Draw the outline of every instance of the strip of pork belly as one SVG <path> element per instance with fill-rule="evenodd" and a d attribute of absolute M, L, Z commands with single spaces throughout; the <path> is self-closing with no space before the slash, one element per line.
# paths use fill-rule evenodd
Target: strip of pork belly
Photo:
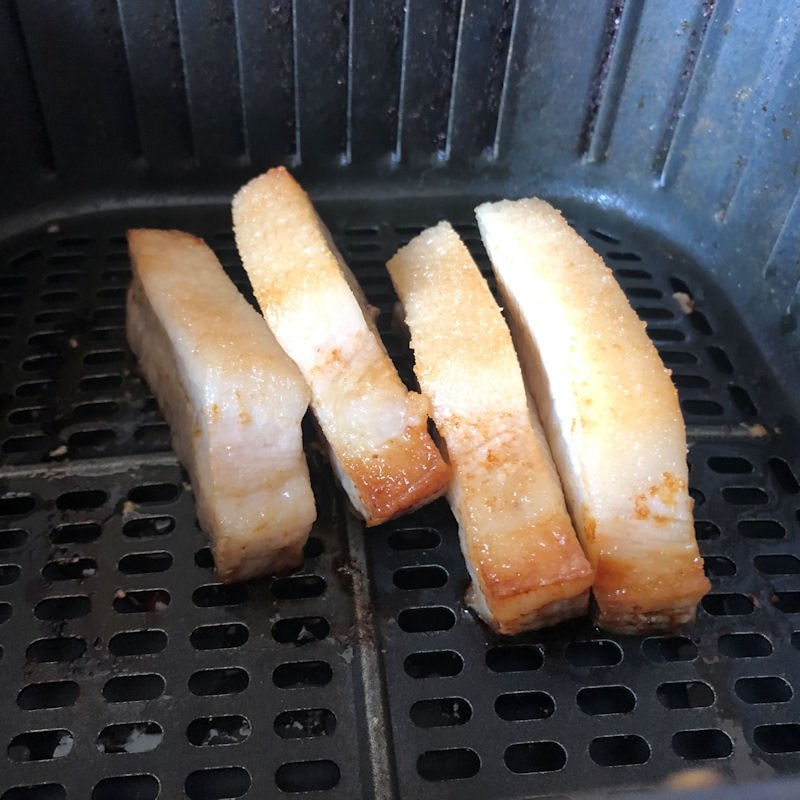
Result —
<path fill-rule="evenodd" d="M 301 370 L 312 391 L 311 407 L 329 446 L 333 467 L 353 506 L 369 525 L 377 525 L 442 495 L 449 481 L 449 469 L 428 432 L 427 404 L 419 394 L 407 390 L 383 347 L 361 290 L 333 244 L 329 234 L 304 191 L 284 168 L 275 168 L 249 182 L 233 199 L 233 216 L 237 246 L 261 309 L 276 337 Z"/>
<path fill-rule="evenodd" d="M 436 427 L 444 442 L 453 473 L 447 496 L 459 525 L 460 542 L 473 582 L 467 601 L 495 630 L 508 635 L 586 613 L 593 571 L 580 546 L 568 514 L 560 482 L 535 411 L 529 403 L 509 330 L 485 281 L 460 238 L 448 223 L 442 223 L 420 234 L 391 259 L 387 266 L 403 307 L 415 358 L 415 371 L 422 392 L 429 397 Z"/>
<path fill-rule="evenodd" d="M 145 378 L 154 393 L 171 430 L 173 448 L 191 477 L 199 523 L 212 542 L 217 575 L 224 581 L 241 580 L 261 574 L 289 571 L 302 563 L 302 550 L 317 513 L 302 445 L 301 422 L 309 402 L 309 390 L 295 365 L 283 352 L 261 316 L 239 293 L 208 246 L 199 238 L 177 231 L 141 229 L 127 232 L 133 272 L 127 303 L 127 337 Z"/>
<path fill-rule="evenodd" d="M 560 473 L 575 527 L 597 573 L 593 589 L 599 612 L 598 624 L 611 631 L 633 633 L 668 630 L 694 619 L 698 600 L 709 590 L 694 533 L 688 482 L 685 427 L 670 375 L 611 271 L 553 207 L 536 198 L 480 205 L 475 213 L 496 275 L 528 385 L 535 398 Z"/>

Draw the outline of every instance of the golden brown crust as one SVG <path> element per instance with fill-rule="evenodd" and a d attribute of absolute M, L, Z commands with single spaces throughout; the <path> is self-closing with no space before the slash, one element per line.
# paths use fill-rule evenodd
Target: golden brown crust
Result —
<path fill-rule="evenodd" d="M 253 179 L 237 193 L 232 204 L 236 242 L 260 307 L 277 339 L 300 369 L 312 390 L 311 408 L 330 447 L 334 468 L 355 509 L 369 525 L 376 525 L 440 496 L 449 479 L 449 469 L 427 432 L 427 417 L 416 395 L 407 391 L 377 334 L 371 309 L 307 196 L 285 168 L 279 167 Z"/>
<path fill-rule="evenodd" d="M 539 199 L 531 199 L 485 204 L 477 209 L 478 221 L 509 316 L 530 391 L 536 399 L 560 473 L 576 529 L 597 573 L 593 588 L 603 626 L 629 630 L 639 622 L 645 630 L 690 618 L 689 611 L 708 589 L 694 535 L 687 481 L 685 430 L 675 388 L 657 352 L 610 270 L 554 208 Z"/>
<path fill-rule="evenodd" d="M 422 390 L 430 397 L 433 415 L 454 473 L 447 498 L 459 523 L 461 544 L 473 582 L 467 602 L 494 628 L 505 635 L 540 627 L 586 612 L 593 571 L 578 543 L 567 511 L 556 471 L 530 408 L 509 331 L 483 277 L 455 232 L 445 222 L 421 233 L 390 260 L 387 266 L 404 309 L 415 357 L 415 371 Z"/>
<path fill-rule="evenodd" d="M 381 449 L 369 454 L 349 456 L 343 459 L 342 464 L 355 487 L 368 514 L 366 521 L 369 527 L 381 524 L 399 515 L 410 511 L 442 495 L 446 489 L 450 478 L 449 470 L 441 469 L 442 457 L 427 431 L 427 426 L 409 427 L 403 436 L 391 439 Z"/>

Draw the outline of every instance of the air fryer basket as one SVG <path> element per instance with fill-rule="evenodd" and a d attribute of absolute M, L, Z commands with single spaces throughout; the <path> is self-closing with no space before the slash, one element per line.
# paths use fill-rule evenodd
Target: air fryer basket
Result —
<path fill-rule="evenodd" d="M 10 0 L 0 6 L 0 62 L 3 66 L 0 236 L 0 798 L 272 797 L 501 798 L 671 794 L 686 779 L 722 782 L 692 797 L 795 798 L 800 790 L 800 490 L 798 453 L 797 247 L 799 14 L 791 3 L 483 2 L 252 0 Z M 472 209 L 485 198 L 536 193 L 555 201 L 612 268 L 674 375 L 687 425 L 697 535 L 713 587 L 700 606 L 696 625 L 661 638 L 613 637 L 582 621 L 514 638 L 497 637 L 464 609 L 467 575 L 445 501 L 368 532 L 349 515 L 309 426 L 306 440 L 319 511 L 302 570 L 288 577 L 222 586 L 214 578 L 210 552 L 195 519 L 192 489 L 169 448 L 169 432 L 125 342 L 126 228 L 140 225 L 183 228 L 206 238 L 245 295 L 250 291 L 233 244 L 228 203 L 235 187 L 275 162 L 288 164 L 308 187 L 379 316 L 380 333 L 406 381 L 412 381 L 410 353 L 390 325 L 394 296 L 383 264 L 396 248 L 428 224 L 450 218 L 489 277 Z"/>

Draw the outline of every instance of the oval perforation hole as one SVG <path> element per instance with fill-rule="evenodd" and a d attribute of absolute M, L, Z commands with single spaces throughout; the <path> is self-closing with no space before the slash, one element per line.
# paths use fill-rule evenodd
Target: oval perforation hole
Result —
<path fill-rule="evenodd" d="M 159 780 L 154 776 L 146 773 L 111 777 L 102 779 L 95 786 L 92 793 L 92 800 L 157 800 L 160 790 Z"/>
<path fill-rule="evenodd" d="M 65 729 L 31 731 L 19 734 L 12 739 L 7 748 L 7 754 L 10 760 L 17 762 L 31 762 L 56 759 L 67 756 L 71 751 L 74 745 L 74 738 L 71 732 Z"/>
<path fill-rule="evenodd" d="M 752 599 L 746 595 L 739 593 L 716 593 L 714 594 L 708 594 L 702 599 L 701 604 L 705 611 L 714 616 L 746 615 L 752 613 L 754 609 L 754 605 Z"/>
<path fill-rule="evenodd" d="M 662 705 L 669 709 L 685 709 L 710 707 L 715 701 L 715 695 L 713 689 L 707 684 L 701 681 L 681 681 L 677 682 L 666 682 L 659 685 L 657 689 L 657 696 Z"/>
<path fill-rule="evenodd" d="M 118 564 L 118 570 L 125 574 L 131 575 L 156 573 L 166 571 L 172 566 L 173 560 L 173 556 L 168 551 L 151 551 L 149 552 L 132 553 L 121 558 Z"/>
<path fill-rule="evenodd" d="M 126 631 L 115 634 L 110 640 L 108 645 L 111 655 L 119 657 L 156 654 L 162 652 L 167 645 L 168 639 L 166 632 L 159 629 L 143 629 L 145 630 Z"/>
<path fill-rule="evenodd" d="M 163 589 L 143 589 L 141 590 L 117 590 L 113 602 L 113 607 L 116 612 L 125 614 L 132 613 L 156 613 L 165 610 L 169 605 L 171 599 L 169 592 Z"/>
<path fill-rule="evenodd" d="M 53 530 L 50 535 L 51 542 L 56 545 L 86 544 L 96 541 L 100 536 L 102 532 L 102 526 L 99 522 L 87 522 L 67 523 L 56 526 Z"/>
<path fill-rule="evenodd" d="M 8 494 L 0 497 L 0 516 L 23 516 L 33 511 L 36 505 L 36 501 L 33 495 L 26 494 Z"/>
<path fill-rule="evenodd" d="M 642 643 L 642 650 L 645 656 L 652 661 L 659 663 L 665 663 L 677 661 L 690 661 L 696 659 L 698 651 L 697 647 L 689 638 L 682 636 L 666 636 L 664 637 L 648 637 Z"/>
<path fill-rule="evenodd" d="M 638 262 L 642 260 L 641 257 L 637 253 L 629 251 L 621 251 L 611 250 L 606 253 L 606 258 L 613 261 L 634 262 Z M 648 277 L 650 277 L 649 273 L 643 273 Z"/>
<path fill-rule="evenodd" d="M 486 664 L 491 671 L 500 673 L 526 671 L 534 671 L 540 669 L 544 662 L 544 655 L 542 649 L 535 645 L 498 645 L 487 650 L 485 658 Z"/>
<path fill-rule="evenodd" d="M 322 555 L 325 549 L 324 544 L 318 537 L 310 536 L 303 549 L 304 558 L 307 560 L 317 558 Z"/>
<path fill-rule="evenodd" d="M 676 387 L 683 389 L 693 389 L 706 390 L 710 388 L 710 382 L 705 378 L 699 375 L 681 374 L 673 372 L 672 376 L 672 380 Z"/>
<path fill-rule="evenodd" d="M 108 496 L 106 492 L 101 490 L 77 490 L 64 493 L 57 498 L 56 504 L 59 510 L 92 510 L 102 507 L 107 500 Z"/>
<path fill-rule="evenodd" d="M 152 538 L 166 535 L 172 532 L 175 527 L 175 520 L 172 516 L 158 516 L 138 517 L 127 521 L 123 527 L 123 533 L 126 537 L 139 539 Z"/>
<path fill-rule="evenodd" d="M 403 590 L 414 590 L 430 588 L 438 588 L 444 586 L 448 579 L 448 572 L 439 565 L 423 565 L 421 566 L 411 566 L 398 569 L 393 573 L 393 582 L 396 587 Z"/>
<path fill-rule="evenodd" d="M 725 374 L 732 374 L 734 370 L 733 366 L 726 352 L 721 347 L 715 346 L 710 346 L 705 349 L 717 370 Z"/>
<path fill-rule="evenodd" d="M 412 721 L 416 726 L 423 728 L 452 727 L 465 724 L 472 718 L 472 707 L 468 701 L 460 697 L 442 697 L 417 701 L 412 705 L 409 713 Z"/>
<path fill-rule="evenodd" d="M 441 650 L 411 653 L 407 656 L 404 662 L 404 670 L 411 678 L 419 679 L 451 677 L 457 675 L 463 670 L 464 662 L 460 654 L 449 650 Z"/>
<path fill-rule="evenodd" d="M 76 556 L 69 558 L 63 558 L 48 562 L 42 569 L 42 576 L 46 581 L 55 582 L 73 580 L 83 580 L 94 576 L 97 571 L 97 563 L 95 559 Z"/>
<path fill-rule="evenodd" d="M 527 691 L 502 694 L 496 698 L 494 706 L 496 714 L 502 719 L 510 721 L 545 719 L 551 716 L 555 710 L 555 703 L 553 699 L 548 693 L 541 691 Z"/>
<path fill-rule="evenodd" d="M 165 448 L 169 446 L 170 442 L 170 429 L 166 423 L 154 423 L 137 427 L 134 436 L 137 443 L 146 448 Z"/>
<path fill-rule="evenodd" d="M 128 500 L 138 505 L 169 503 L 176 499 L 179 493 L 179 487 L 172 483 L 162 482 L 156 483 L 145 484 L 132 488 L 128 494 Z"/>
<path fill-rule="evenodd" d="M 686 760 L 705 760 L 727 758 L 733 752 L 733 744 L 729 736 L 723 731 L 716 729 L 703 729 L 699 730 L 680 731 L 672 736 L 672 748 L 677 755 Z"/>
<path fill-rule="evenodd" d="M 9 437 L 3 443 L 1 448 L 2 452 L 11 454 L 24 453 L 36 453 L 38 460 L 45 460 L 52 445 L 51 440 L 47 436 L 41 435 L 26 435 L 28 436 Z"/>
<path fill-rule="evenodd" d="M 73 706 L 77 700 L 80 693 L 79 685 L 75 682 L 70 680 L 63 680 L 28 684 L 17 694 L 17 705 L 24 710 L 52 709 Z"/>
<path fill-rule="evenodd" d="M 188 725 L 186 734 L 188 740 L 193 746 L 200 747 L 225 746 L 239 744 L 247 740 L 251 733 L 251 723 L 245 716 L 233 714 L 197 718 Z"/>
<path fill-rule="evenodd" d="M 309 687 L 313 686 L 320 687 L 327 685 L 332 679 L 332 670 L 328 663 L 318 660 L 291 662 L 281 664 L 274 669 L 272 676 L 273 684 L 279 688 L 290 689 Z"/>
<path fill-rule="evenodd" d="M 7 586 L 16 582 L 19 578 L 21 574 L 21 568 L 15 564 L 0 564 L 0 586 Z"/>
<path fill-rule="evenodd" d="M 112 401 L 89 401 L 78 404 L 73 407 L 73 416 L 76 421 L 90 421 L 100 417 L 106 417 L 115 415 L 119 409 L 119 403 Z"/>
<path fill-rule="evenodd" d="M 5 623 L 11 617 L 13 610 L 12 604 L 5 602 L 0 602 L 0 624 Z"/>
<path fill-rule="evenodd" d="M 713 333 L 713 329 L 708 319 L 703 312 L 696 309 L 694 309 L 687 315 L 690 323 L 698 332 L 704 335 L 710 335 Z"/>
<path fill-rule="evenodd" d="M 249 629 L 242 623 L 224 623 L 220 624 L 199 626 L 192 631 L 190 638 L 192 646 L 197 650 L 204 650 L 227 649 L 239 647 L 246 643 L 249 637 Z"/>
<path fill-rule="evenodd" d="M 195 552 L 194 560 L 196 565 L 202 569 L 207 569 L 209 570 L 214 568 L 214 561 L 213 554 L 210 547 L 204 546 Z"/>
<path fill-rule="evenodd" d="M 786 535 L 786 530 L 782 524 L 775 520 L 762 519 L 764 520 L 755 519 L 757 520 L 740 520 L 737 524 L 737 530 L 743 537 L 754 539 L 783 539 Z"/>
<path fill-rule="evenodd" d="M 675 316 L 669 309 L 651 306 L 639 306 L 634 309 L 641 320 L 648 321 L 674 320 Z"/>
<path fill-rule="evenodd" d="M 787 614 L 791 614 L 800 613 L 800 591 L 779 591 L 773 593 L 770 599 L 773 605 L 780 611 Z"/>
<path fill-rule="evenodd" d="M 768 461 L 769 467 L 779 487 L 785 492 L 789 494 L 797 494 L 800 490 L 800 484 L 791 467 L 784 459 L 776 457 L 771 457 Z"/>
<path fill-rule="evenodd" d="M 99 751 L 106 754 L 139 753 L 151 752 L 157 748 L 163 739 L 163 730 L 159 724 L 153 721 L 142 721 L 140 722 L 117 723 L 109 725 L 102 729 L 96 740 L 96 746 Z"/>
<path fill-rule="evenodd" d="M 649 744 L 644 738 L 635 734 L 598 737 L 590 741 L 589 754 L 593 761 L 600 766 L 608 767 L 628 766 L 647 763 L 651 753 Z"/>
<path fill-rule="evenodd" d="M 769 503 L 769 496 L 765 491 L 757 487 L 743 486 L 732 486 L 722 488 L 723 498 L 729 503 L 735 505 L 759 505 Z"/>
<path fill-rule="evenodd" d="M 317 597 L 324 593 L 326 586 L 325 579 L 317 575 L 297 575 L 274 579 L 270 588 L 274 598 L 281 600 L 303 599 Z"/>
<path fill-rule="evenodd" d="M 331 711 L 325 708 L 306 708 L 284 711 L 277 715 L 274 721 L 273 726 L 275 733 L 283 739 L 301 739 L 332 735 L 336 728 L 336 717 Z"/>
<path fill-rule="evenodd" d="M 720 556 L 712 556 L 708 555 L 704 557 L 704 564 L 706 575 L 712 579 L 732 576 L 737 572 L 735 563 L 726 557 Z"/>
<path fill-rule="evenodd" d="M 773 651 L 772 644 L 766 637 L 759 633 L 733 633 L 722 635 L 718 641 L 719 652 L 723 655 L 730 658 L 763 658 L 771 655 Z"/>
<path fill-rule="evenodd" d="M 695 534 L 698 541 L 706 541 L 719 538 L 721 534 L 720 528 L 715 524 L 707 520 L 696 520 L 694 524 Z"/>
<path fill-rule="evenodd" d="M 553 772 L 563 769 L 566 764 L 567 758 L 566 750 L 556 741 L 537 741 L 514 744 L 508 747 L 504 753 L 504 763 L 510 771 L 519 774 Z"/>
<path fill-rule="evenodd" d="M 454 612 L 449 608 L 442 606 L 425 606 L 405 609 L 398 614 L 398 626 L 407 633 L 422 633 L 449 630 L 455 625 L 456 618 Z"/>
<path fill-rule="evenodd" d="M 218 696 L 241 693 L 249 686 L 249 674 L 241 667 L 226 667 L 224 668 L 197 670 L 189 679 L 188 684 L 189 691 L 198 696 Z"/>
<path fill-rule="evenodd" d="M 760 677 L 741 678 L 736 681 L 734 688 L 740 699 L 749 704 L 781 703 L 788 702 L 793 696 L 792 686 L 783 678 L 776 676 Z"/>
<path fill-rule="evenodd" d="M 571 642 L 566 646 L 564 654 L 567 661 L 574 667 L 609 667 L 617 665 L 622 661 L 623 655 L 622 650 L 617 643 L 610 640 L 595 640 L 591 641 L 579 641 Z"/>
<path fill-rule="evenodd" d="M 686 414 L 701 416 L 718 416 L 724 414 L 724 409 L 720 404 L 710 400 L 693 398 L 688 398 L 681 401 L 681 407 Z"/>
<path fill-rule="evenodd" d="M 748 460 L 741 457 L 715 457 L 709 457 L 707 462 L 709 467 L 715 472 L 723 474 L 747 474 L 753 472 L 753 464 Z"/>
<path fill-rule="evenodd" d="M 28 531 L 23 529 L 15 528 L 0 530 L 0 550 L 11 550 L 20 548 L 24 546 L 28 537 Z"/>
<path fill-rule="evenodd" d="M 636 698 L 632 691 L 625 686 L 617 685 L 588 687 L 578 690 L 576 701 L 580 709 L 588 715 L 595 716 L 612 714 L 629 713 L 635 708 Z"/>
<path fill-rule="evenodd" d="M 736 408 L 744 415 L 750 417 L 755 416 L 758 412 L 754 403 L 748 392 L 742 387 L 731 383 L 728 387 L 728 392 L 731 400 Z"/>
<path fill-rule="evenodd" d="M 92 392 L 98 392 L 118 388 L 122 383 L 122 376 L 117 373 L 110 373 L 108 374 L 94 375 L 83 377 L 79 382 L 79 389 L 83 391 Z"/>
<path fill-rule="evenodd" d="M 699 361 L 694 354 L 690 352 L 679 350 L 672 350 L 662 349 L 660 353 L 661 358 L 665 365 L 671 366 L 674 365 L 680 365 L 695 364 Z"/>
<path fill-rule="evenodd" d="M 97 350 L 87 353 L 83 358 L 83 363 L 87 365 L 104 365 L 124 362 L 126 358 L 125 351 L 118 349 L 106 349 L 104 350 Z M 107 309 L 100 309 L 93 316 L 94 325 L 109 323 L 113 322 L 124 317 L 124 309 L 109 308 Z"/>
<path fill-rule="evenodd" d="M 441 542 L 441 536 L 435 529 L 420 527 L 397 530 L 389 534 L 388 543 L 391 548 L 398 551 L 421 550 L 433 549 L 439 546 Z"/>
<path fill-rule="evenodd" d="M 299 762 L 291 762 L 282 764 L 275 773 L 275 783 L 281 791 L 289 793 L 298 793 L 314 791 L 324 791 L 332 789 L 339 783 L 341 776 L 340 770 L 336 763 L 330 760 L 311 760 Z"/>
<path fill-rule="evenodd" d="M 753 733 L 753 737 L 757 746 L 764 751 L 771 754 L 800 752 L 800 724 L 794 723 L 787 724 L 770 724 L 755 726 Z"/>
<path fill-rule="evenodd" d="M 29 406 L 31 407 L 17 409 L 8 415 L 7 420 L 10 425 L 26 425 L 37 424 L 41 425 L 43 419 L 50 409 L 46 406 Z"/>
<path fill-rule="evenodd" d="M 202 608 L 239 605 L 246 602 L 250 596 L 246 583 L 231 583 L 225 584 L 217 583 L 200 586 L 193 592 L 192 599 L 195 605 Z"/>
<path fill-rule="evenodd" d="M 66 800 L 67 796 L 63 785 L 55 783 L 38 783 L 40 784 L 13 787 L 6 791 L 2 796 L 1 800 Z"/>
<path fill-rule="evenodd" d="M 293 644 L 297 646 L 301 646 L 324 639 L 328 636 L 330 629 L 329 623 L 323 617 L 298 617 L 279 620 L 272 627 L 272 637 L 278 642 L 284 644 Z"/>
<path fill-rule="evenodd" d="M 91 430 L 74 432 L 67 440 L 67 447 L 69 451 L 80 457 L 84 457 L 92 455 L 105 455 L 105 447 L 116 441 L 117 437 L 116 431 L 114 431 L 109 428 L 97 428 Z"/>
<path fill-rule="evenodd" d="M 469 748 L 454 748 L 450 749 L 429 750 L 421 754 L 417 760 L 417 772 L 424 779 L 428 781 L 445 781 L 469 778 L 477 774 L 480 769 L 480 760 L 476 752 Z"/>
<path fill-rule="evenodd" d="M 165 680 L 161 675 L 150 673 L 141 674 L 116 676 L 108 680 L 103 689 L 103 695 L 106 701 L 112 703 L 151 700 L 161 696 L 165 688 Z"/>
<path fill-rule="evenodd" d="M 85 640 L 79 637 L 53 637 L 40 639 L 31 643 L 26 650 L 26 661 L 34 663 L 64 663 L 73 661 L 83 656 L 87 647 Z"/>
<path fill-rule="evenodd" d="M 88 615 L 91 610 L 91 602 L 89 597 L 85 595 L 75 595 L 47 598 L 41 601 L 35 607 L 34 614 L 38 620 L 55 621 L 79 618 Z"/>
<path fill-rule="evenodd" d="M 17 385 L 14 392 L 16 397 L 23 398 L 43 398 L 51 393 L 54 389 L 55 385 L 55 381 L 47 379 L 46 380 L 28 381 Z"/>
<path fill-rule="evenodd" d="M 758 571 L 768 575 L 791 575 L 800 573 L 800 560 L 795 556 L 787 554 L 771 554 L 755 556 L 753 560 L 754 565 Z"/>
<path fill-rule="evenodd" d="M 658 289 L 651 287 L 634 286 L 632 287 L 626 287 L 624 291 L 627 296 L 632 299 L 659 299 L 663 297 L 663 293 Z"/>

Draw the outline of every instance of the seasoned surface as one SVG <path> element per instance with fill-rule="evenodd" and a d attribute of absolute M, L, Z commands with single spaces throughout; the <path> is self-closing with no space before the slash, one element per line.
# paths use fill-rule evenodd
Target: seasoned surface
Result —
<path fill-rule="evenodd" d="M 414 369 L 422 389 L 432 402 L 432 415 L 445 444 L 453 475 L 447 497 L 459 522 L 462 546 L 473 578 L 473 606 L 499 631 L 510 634 L 586 613 L 593 572 L 580 547 L 566 508 L 560 483 L 539 423 L 529 405 L 511 337 L 494 298 L 465 246 L 449 224 L 441 223 L 417 236 L 388 262 L 388 269 L 404 310 L 415 358 Z"/>
<path fill-rule="evenodd" d="M 250 307 L 227 276 L 212 251 L 201 240 L 178 231 L 138 229 L 129 232 L 133 277 L 128 297 L 127 333 L 130 344 L 171 428 L 173 447 L 192 477 L 200 522 L 212 540 L 218 575 L 224 580 L 239 580 L 261 574 L 296 568 L 302 561 L 302 549 L 316 513 L 302 444 L 301 425 L 310 394 L 297 368 L 279 346 L 261 317 Z"/>
<path fill-rule="evenodd" d="M 312 391 L 312 408 L 330 448 L 337 473 L 353 505 L 369 525 L 375 525 L 439 496 L 446 487 L 449 471 L 427 431 L 427 407 L 418 394 L 407 391 L 367 315 L 372 313 L 304 191 L 284 168 L 275 168 L 245 185 L 234 199 L 233 213 L 237 244 L 263 313 L 279 341 L 299 367 Z"/>
<path fill-rule="evenodd" d="M 695 541 L 686 462 L 686 436 L 676 391 L 656 350 L 610 270 L 552 206 L 536 199 L 484 204 L 477 209 L 478 222 L 508 310 L 531 392 L 536 398 L 563 481 L 575 525 L 597 573 L 594 585 L 601 627 L 622 631 L 668 630 L 694 618 L 694 606 L 709 588 Z"/>

